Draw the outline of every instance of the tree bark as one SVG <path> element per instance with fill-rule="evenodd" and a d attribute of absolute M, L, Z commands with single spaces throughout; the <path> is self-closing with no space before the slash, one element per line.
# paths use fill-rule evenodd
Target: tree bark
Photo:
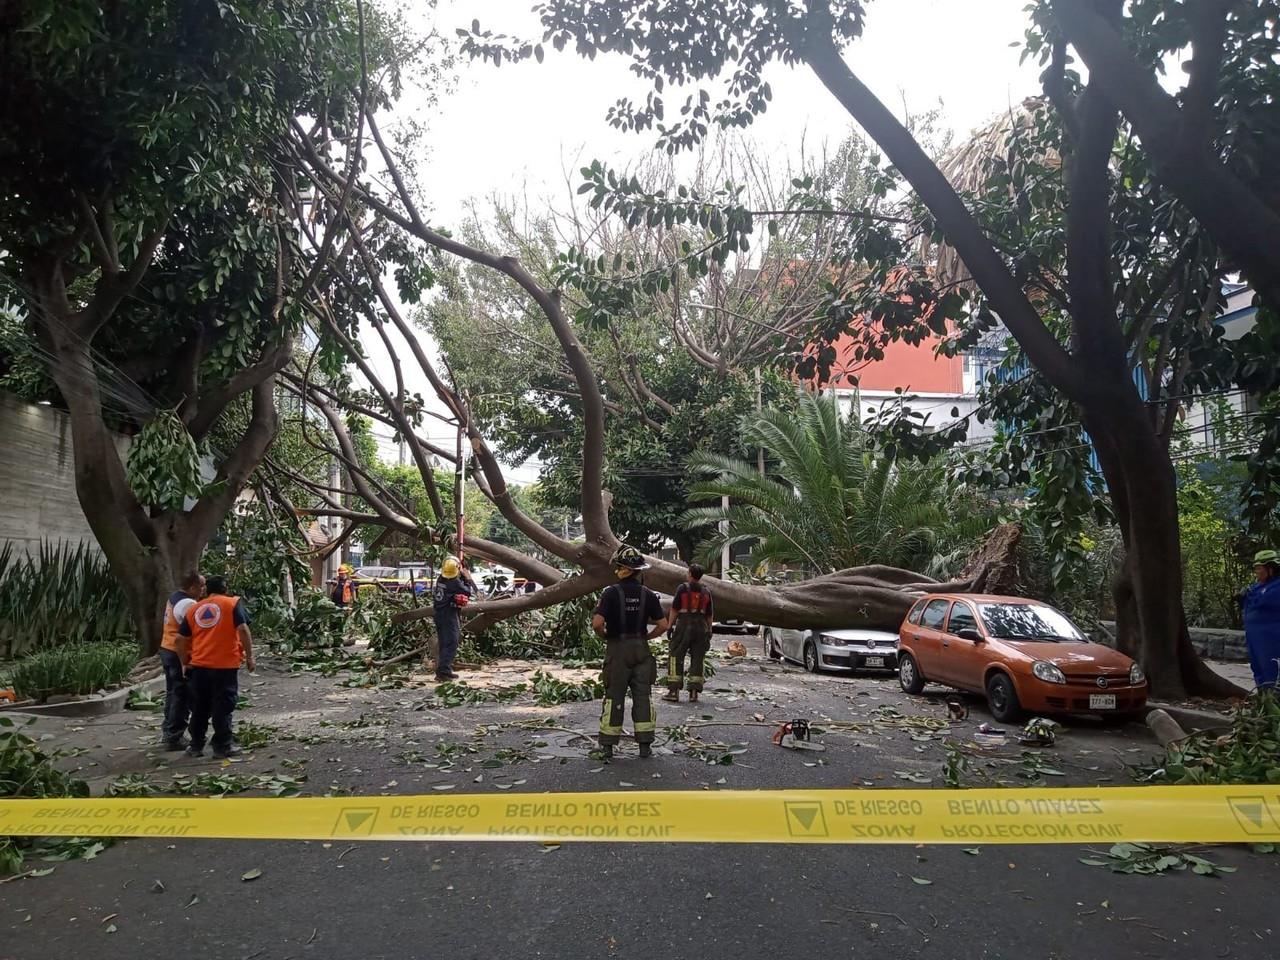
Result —
<path fill-rule="evenodd" d="M 106 426 L 97 371 L 91 355 L 91 341 L 76 328 L 61 276 L 61 264 L 53 264 L 48 272 L 31 277 L 38 306 L 34 326 L 47 355 L 48 370 L 67 406 L 70 423 L 77 497 L 92 532 L 127 600 L 135 624 L 141 656 L 150 656 L 159 649 L 166 598 L 187 571 L 195 570 L 204 547 L 275 435 L 276 422 L 271 377 L 254 386 L 253 417 L 238 445 L 220 466 L 218 479 L 226 482 L 222 488 L 201 498 L 190 513 L 167 511 L 149 513 L 133 494 L 114 434 Z M 95 323 L 104 308 L 95 307 Z"/>
<path fill-rule="evenodd" d="M 1146 672 L 1153 693 L 1165 699 L 1192 696 L 1224 697 L 1244 693 L 1201 661 L 1191 643 L 1181 596 L 1183 588 L 1176 485 L 1172 464 L 1151 423 L 1144 404 L 1131 387 L 1120 396 L 1103 395 L 1084 409 L 1083 420 L 1097 449 L 1102 472 L 1113 495 L 1113 505 L 1126 549 L 1125 565 L 1115 585 L 1118 648 L 1138 660 Z"/>

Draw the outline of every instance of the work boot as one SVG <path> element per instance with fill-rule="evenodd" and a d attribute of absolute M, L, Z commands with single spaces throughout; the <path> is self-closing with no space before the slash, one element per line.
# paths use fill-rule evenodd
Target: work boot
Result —
<path fill-rule="evenodd" d="M 607 761 L 612 760 L 614 755 L 613 750 L 613 746 L 609 744 L 601 745 L 600 751 L 602 759 Z"/>
<path fill-rule="evenodd" d="M 203 747 L 198 747 L 191 745 L 185 749 L 184 755 L 189 758 L 203 758 L 204 754 Z"/>
<path fill-rule="evenodd" d="M 679 691 L 674 689 L 669 689 L 667 693 L 662 696 L 663 701 L 676 703 L 679 702 Z"/>
<path fill-rule="evenodd" d="M 639 745 L 639 756 L 642 758 L 648 758 L 652 756 L 652 745 L 648 743 L 643 743 Z"/>
<path fill-rule="evenodd" d="M 693 703 L 698 702 L 699 698 L 699 691 L 695 690 L 691 690 L 689 693 L 689 702 Z"/>
<path fill-rule="evenodd" d="M 224 748 L 214 747 L 212 751 L 212 755 L 214 759 L 229 759 L 239 757 L 242 753 L 242 749 L 237 745 L 233 743 Z"/>
<path fill-rule="evenodd" d="M 181 738 L 164 741 L 164 750 L 171 752 L 176 752 L 185 750 L 189 745 L 189 741 L 180 737 Z"/>

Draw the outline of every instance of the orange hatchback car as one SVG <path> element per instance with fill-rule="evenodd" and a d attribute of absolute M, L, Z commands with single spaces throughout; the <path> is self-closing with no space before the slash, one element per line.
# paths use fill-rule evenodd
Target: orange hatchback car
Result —
<path fill-rule="evenodd" d="M 986 695 L 994 718 L 1003 723 L 1015 722 L 1024 711 L 1039 713 L 1077 713 L 1123 716 L 1136 714 L 1145 707 L 1149 688 L 1141 668 L 1130 657 L 1088 639 L 1063 612 L 1039 601 L 1006 596 L 930 594 L 917 601 L 900 627 L 899 678 L 903 691 L 918 695 L 928 681 Z"/>

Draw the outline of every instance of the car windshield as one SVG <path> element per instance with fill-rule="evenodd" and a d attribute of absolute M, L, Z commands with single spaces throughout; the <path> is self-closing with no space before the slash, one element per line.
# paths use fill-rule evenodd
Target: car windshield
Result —
<path fill-rule="evenodd" d="M 1086 638 L 1066 615 L 1051 607 L 1039 604 L 997 603 L 979 603 L 980 614 L 991 636 L 999 639 L 1065 642 L 1084 642 Z"/>
<path fill-rule="evenodd" d="M 394 568 L 371 566 L 369 567 L 362 567 L 357 570 L 355 575 L 359 577 L 371 579 L 385 578 L 393 576 L 395 572 Z"/>

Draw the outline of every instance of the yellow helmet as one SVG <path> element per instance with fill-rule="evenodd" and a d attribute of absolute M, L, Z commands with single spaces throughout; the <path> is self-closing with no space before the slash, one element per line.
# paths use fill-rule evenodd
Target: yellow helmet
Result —
<path fill-rule="evenodd" d="M 450 556 L 443 561 L 441 572 L 445 578 L 456 578 L 460 572 L 459 562 L 456 557 Z"/>

